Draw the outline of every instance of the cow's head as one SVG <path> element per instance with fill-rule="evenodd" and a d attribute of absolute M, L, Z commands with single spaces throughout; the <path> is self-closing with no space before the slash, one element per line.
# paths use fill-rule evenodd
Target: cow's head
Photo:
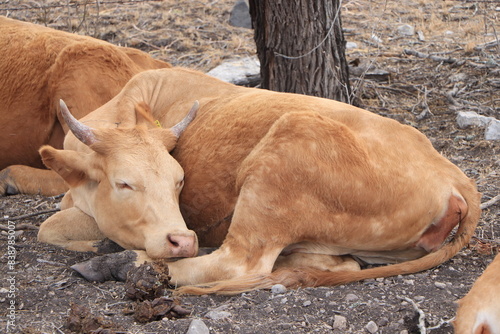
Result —
<path fill-rule="evenodd" d="M 169 153 L 175 146 L 179 136 L 196 114 L 198 106 L 197 101 L 185 119 L 171 129 L 164 129 L 156 127 L 149 128 L 143 124 L 130 128 L 94 129 L 76 120 L 70 113 L 65 104 L 61 100 L 61 112 L 72 133 L 91 150 L 86 151 L 57 150 L 49 146 L 41 147 L 40 153 L 45 164 L 63 177 L 70 187 L 72 198 L 75 206 L 94 218 L 102 233 L 126 249 L 144 249 L 151 258 L 191 257 L 197 255 L 198 245 L 196 234 L 187 228 L 179 209 L 179 195 L 183 186 L 184 172 L 180 165 Z M 148 106 L 144 104 L 136 107 L 138 123 L 146 123 L 145 110 Z"/>

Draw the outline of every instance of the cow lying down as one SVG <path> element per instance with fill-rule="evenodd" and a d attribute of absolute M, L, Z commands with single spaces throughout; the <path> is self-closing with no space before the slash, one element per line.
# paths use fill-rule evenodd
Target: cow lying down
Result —
<path fill-rule="evenodd" d="M 45 169 L 38 153 L 40 146 L 47 144 L 57 148 L 62 148 L 65 134 L 68 130 L 58 113 L 60 98 L 66 101 L 74 116 L 78 119 L 102 105 L 115 96 L 134 75 L 144 70 L 172 67 L 170 64 L 154 59 L 146 53 L 136 49 L 116 46 L 97 39 L 56 30 L 30 23 L 15 20 L 0 16 L 0 188 L 0 196 L 22 193 L 31 194 L 40 193 L 47 196 L 57 195 L 65 192 L 67 187 L 58 175 Z"/>
<path fill-rule="evenodd" d="M 168 263 L 173 282 L 185 293 L 233 293 L 269 287 L 276 283 L 292 286 L 334 285 L 369 278 L 411 273 L 433 267 L 452 257 L 470 240 L 480 216 L 479 195 L 473 182 L 434 149 L 425 136 L 413 128 L 355 107 L 331 100 L 234 86 L 191 70 L 174 68 L 148 71 L 136 75 L 116 97 L 78 122 L 61 106 L 72 132 L 66 138 L 64 151 L 42 146 L 40 153 L 45 164 L 63 177 L 71 188 L 63 200 L 62 210 L 43 223 L 39 232 L 39 240 L 75 250 L 98 251 L 97 241 L 107 237 L 134 253 L 109 255 L 73 267 L 86 277 L 94 281 L 123 276 L 123 269 L 150 259 L 189 257 Z M 210 254 L 197 257 L 198 237 L 200 246 L 220 248 Z M 361 270 L 359 264 L 395 264 Z M 459 228 L 450 243 L 443 243 L 455 226 Z M 200 103 L 195 119 L 196 106 L 188 113 L 195 99 Z M 104 267 L 113 261 L 119 272 Z"/>
<path fill-rule="evenodd" d="M 453 324 L 455 329 L 455 334 L 496 334 L 500 333 L 500 255 L 497 255 L 493 261 L 475 283 L 467 295 L 458 302 L 459 306 L 456 318 Z"/>

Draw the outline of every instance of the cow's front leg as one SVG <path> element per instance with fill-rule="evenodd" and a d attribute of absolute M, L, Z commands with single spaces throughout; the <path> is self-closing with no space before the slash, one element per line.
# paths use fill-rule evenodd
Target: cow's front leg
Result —
<path fill-rule="evenodd" d="M 56 245 L 69 250 L 80 251 L 84 252 L 89 251 L 103 254 L 104 253 L 115 252 L 123 249 L 114 243 L 106 239 L 99 229 L 94 219 L 75 207 L 60 211 L 53 215 L 42 224 L 38 233 L 38 241 Z"/>

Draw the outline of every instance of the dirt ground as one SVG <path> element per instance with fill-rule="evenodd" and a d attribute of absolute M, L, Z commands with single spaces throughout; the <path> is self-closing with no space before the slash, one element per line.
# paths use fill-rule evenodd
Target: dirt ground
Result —
<path fill-rule="evenodd" d="M 183 297 L 179 300 L 182 306 L 192 311 L 190 316 L 139 324 L 128 311 L 135 303 L 125 297 L 125 288 L 122 282 L 89 283 L 72 271 L 70 265 L 88 259 L 94 255 L 63 250 L 36 242 L 37 227 L 53 213 L 60 199 L 20 195 L 0 199 L 0 332 L 6 332 L 8 319 L 15 320 L 15 333 L 71 333 L 67 320 L 72 303 L 88 307 L 96 322 L 118 333 L 185 333 L 193 319 L 201 319 L 213 333 L 453 333 L 450 321 L 455 315 L 455 301 L 463 296 L 498 251 L 500 239 L 500 206 L 498 202 L 484 210 L 475 237 L 469 246 L 449 261 L 432 270 L 411 275 L 365 281 L 337 287 L 308 288 L 277 293 L 258 291 L 232 297 L 217 296 Z M 366 75 L 352 76 L 351 83 L 355 95 L 366 109 L 416 127 L 430 138 L 436 148 L 477 182 L 485 202 L 500 194 L 500 141 L 484 141 L 484 129 L 474 128 L 458 129 L 456 121 L 457 111 L 474 111 L 482 115 L 500 118 L 500 48 L 498 44 L 500 25 L 500 4 L 494 1 L 486 2 L 434 1 L 429 0 L 388 2 L 381 0 L 353 0 L 344 2 L 342 16 L 346 39 L 358 46 L 347 50 L 348 59 L 362 69 L 373 68 L 389 72 L 389 80 L 377 81 Z M 30 1 L 0 1 L 0 14 L 104 39 L 116 44 L 137 47 L 173 64 L 207 71 L 224 60 L 255 55 L 252 30 L 228 26 L 228 19 L 233 0 L 203 2 L 194 0 L 138 1 L 91 1 Z M 15 265 L 9 265 L 8 228 L 16 224 Z M 416 29 L 411 36 L 400 35 L 397 28 L 407 23 Z M 15 317 L 9 318 L 9 307 L 14 301 Z M 420 318 L 425 318 L 425 328 L 418 326 Z M 424 59 L 413 51 L 433 56 Z"/>

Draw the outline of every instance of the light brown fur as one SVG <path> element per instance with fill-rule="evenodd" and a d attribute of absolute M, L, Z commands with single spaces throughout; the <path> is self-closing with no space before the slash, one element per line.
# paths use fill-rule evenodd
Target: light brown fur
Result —
<path fill-rule="evenodd" d="M 0 16 L 0 99 L 1 103 L 0 110 L 0 196 L 10 193 L 40 193 L 46 195 L 54 195 L 62 193 L 67 190 L 67 185 L 54 173 L 38 170 L 29 167 L 44 168 L 37 151 L 44 143 L 61 149 L 67 127 L 58 117 L 59 99 L 64 99 L 72 110 L 75 117 L 80 118 L 99 107 L 116 95 L 131 77 L 142 70 L 170 67 L 168 63 L 153 59 L 147 54 L 135 49 L 120 47 L 92 38 L 55 30 L 37 25 L 14 20 Z"/>
<path fill-rule="evenodd" d="M 148 103 L 153 117 L 166 126 L 171 126 L 182 118 L 194 100 L 200 100 L 200 109 L 197 117 L 180 138 L 172 155 L 184 169 L 185 183 L 180 198 L 180 207 L 188 227 L 197 232 L 201 246 L 222 246 L 217 250 L 205 256 L 180 260 L 169 264 L 173 282 L 179 285 L 207 284 L 202 287 L 186 286 L 179 291 L 189 293 L 235 293 L 282 283 L 291 286 L 335 285 L 361 279 L 410 273 L 430 268 L 447 260 L 466 244 L 473 233 L 480 215 L 479 195 L 473 182 L 434 149 L 428 139 L 415 129 L 355 107 L 331 100 L 234 86 L 194 71 L 173 68 L 142 73 L 133 78 L 115 98 L 82 120 L 100 126 L 95 120 L 106 120 L 105 127 L 132 127 L 136 125 L 135 107 L 142 102 Z M 276 260 L 283 250 L 332 256 L 350 255 L 369 263 L 402 263 L 359 271 L 349 269 L 334 273 L 308 267 L 279 269 L 271 273 Z M 65 143 L 65 149 L 88 153 L 88 148 L 69 133 Z M 441 248 L 449 228 L 460 224 L 455 239 Z M 81 197 L 85 192 L 76 187 Z M 129 149 L 124 147 L 122 153 L 126 155 Z M 165 196 L 172 190 L 163 189 Z"/>
<path fill-rule="evenodd" d="M 458 302 L 459 306 L 455 320 L 453 323 L 456 334 L 500 334 L 500 253 L 476 281 L 467 295 Z"/>

